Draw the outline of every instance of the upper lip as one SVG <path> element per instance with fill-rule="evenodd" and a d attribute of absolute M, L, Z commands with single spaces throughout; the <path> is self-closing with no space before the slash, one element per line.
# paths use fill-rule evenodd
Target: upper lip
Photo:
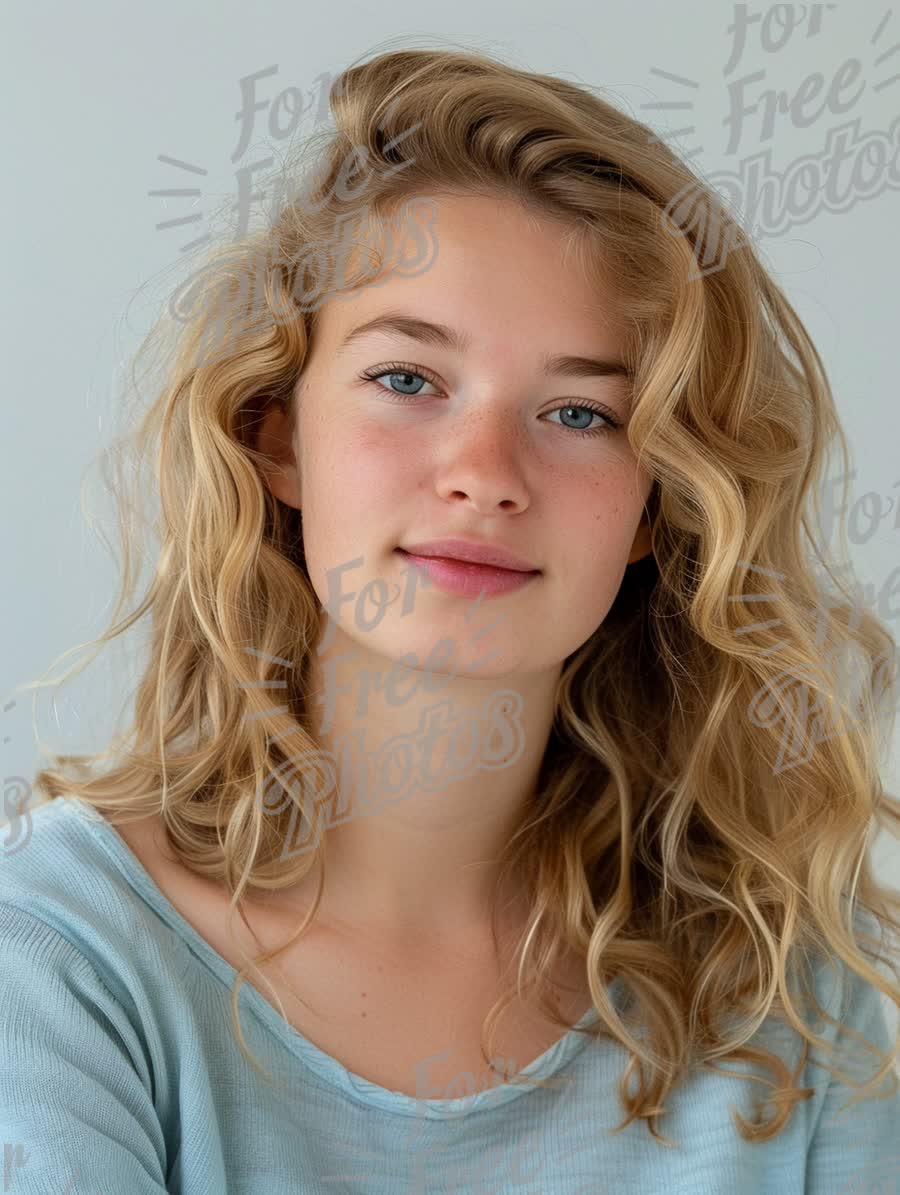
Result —
<path fill-rule="evenodd" d="M 521 572 L 539 571 L 535 566 L 498 546 L 472 540 L 452 539 L 441 539 L 402 546 L 401 550 L 420 556 L 448 558 Z"/>

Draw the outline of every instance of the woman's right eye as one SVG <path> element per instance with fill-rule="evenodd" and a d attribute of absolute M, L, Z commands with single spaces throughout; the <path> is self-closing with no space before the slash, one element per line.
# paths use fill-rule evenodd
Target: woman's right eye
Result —
<path fill-rule="evenodd" d="M 384 367 L 378 367 L 363 372 L 362 377 L 367 380 L 380 382 L 380 378 L 399 379 L 399 385 L 413 385 L 417 382 L 435 385 L 434 380 L 423 372 L 421 368 L 414 369 L 401 364 Z M 422 388 L 407 393 L 402 390 L 396 390 L 389 386 L 380 386 L 384 390 L 398 398 L 414 398 L 419 396 Z"/>

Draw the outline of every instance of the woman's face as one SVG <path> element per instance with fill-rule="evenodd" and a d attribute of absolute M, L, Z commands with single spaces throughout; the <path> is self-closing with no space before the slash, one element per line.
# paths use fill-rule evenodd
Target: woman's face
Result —
<path fill-rule="evenodd" d="M 613 314 L 603 295 L 564 259 L 564 226 L 532 218 L 513 200 L 453 196 L 434 200 L 437 249 L 433 264 L 419 276 L 389 275 L 383 283 L 324 303 L 295 397 L 294 467 L 270 481 L 279 498 L 301 508 L 307 566 L 317 594 L 340 630 L 363 649 L 419 667 L 442 638 L 453 643 L 452 660 L 431 670 L 488 677 L 555 669 L 601 625 L 619 589 L 627 564 L 650 550 L 642 516 L 652 479 L 637 469 L 623 426 L 629 417 L 630 381 L 612 365 L 590 376 L 584 364 L 545 368 L 545 358 L 564 356 L 621 362 L 621 342 L 605 319 Z M 541 572 L 514 591 L 483 597 L 473 618 L 474 600 L 427 583 L 398 548 L 452 536 L 504 548 Z M 429 330 L 411 336 L 413 319 L 452 329 L 466 347 L 453 347 Z M 363 325 L 388 315 L 406 317 L 407 333 L 385 327 L 350 336 Z M 367 600 L 356 601 L 370 581 Z"/>

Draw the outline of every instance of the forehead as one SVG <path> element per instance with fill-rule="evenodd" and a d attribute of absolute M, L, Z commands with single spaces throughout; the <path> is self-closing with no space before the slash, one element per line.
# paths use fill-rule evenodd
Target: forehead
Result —
<path fill-rule="evenodd" d="M 402 309 L 462 332 L 466 344 L 453 347 L 459 352 L 493 343 L 523 354 L 533 345 L 537 350 L 585 352 L 619 343 L 614 300 L 602 277 L 602 262 L 590 242 L 580 241 L 573 224 L 538 212 L 514 199 L 451 195 L 428 197 L 434 215 L 427 228 L 434 241 L 426 267 L 412 274 L 404 269 L 404 253 L 398 249 L 374 283 L 330 297 L 315 313 L 315 336 L 334 350 L 352 329 L 388 312 Z M 548 336 L 556 343 L 564 329 L 566 344 L 544 344 Z"/>

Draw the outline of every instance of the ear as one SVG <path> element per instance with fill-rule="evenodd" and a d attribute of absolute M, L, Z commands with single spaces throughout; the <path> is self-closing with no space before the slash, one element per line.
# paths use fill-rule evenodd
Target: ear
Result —
<path fill-rule="evenodd" d="M 301 495 L 299 471 L 296 464 L 293 442 L 294 422 L 289 412 L 279 404 L 272 402 L 264 409 L 256 433 L 255 449 L 269 459 L 262 466 L 264 480 L 273 494 L 286 504 L 297 509 L 301 509 Z"/>
<path fill-rule="evenodd" d="M 651 527 L 645 512 L 642 517 L 636 533 L 628 559 L 628 565 L 645 557 L 651 553 Z"/>

